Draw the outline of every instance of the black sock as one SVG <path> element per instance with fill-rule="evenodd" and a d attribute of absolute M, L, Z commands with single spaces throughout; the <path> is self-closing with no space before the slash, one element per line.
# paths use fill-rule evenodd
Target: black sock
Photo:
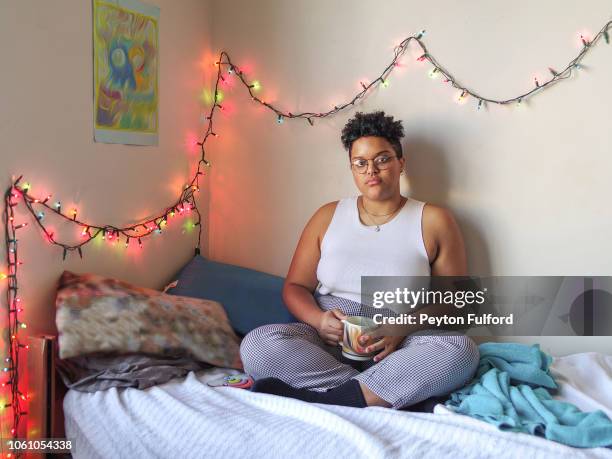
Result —
<path fill-rule="evenodd" d="M 256 380 L 251 388 L 251 391 L 273 394 L 298 399 L 309 402 L 357 407 L 362 408 L 367 406 L 364 396 L 358 381 L 353 378 L 343 384 L 325 392 L 311 391 L 313 390 L 294 388 L 277 378 L 268 377 Z"/>

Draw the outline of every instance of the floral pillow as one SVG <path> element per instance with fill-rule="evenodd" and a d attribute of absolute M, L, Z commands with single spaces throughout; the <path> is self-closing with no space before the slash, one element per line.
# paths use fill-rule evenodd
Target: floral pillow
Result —
<path fill-rule="evenodd" d="M 61 359 L 96 353 L 116 354 L 145 353 L 166 356 L 187 355 L 216 366 L 242 369 L 239 352 L 240 340 L 231 327 L 222 305 L 214 301 L 166 294 L 155 290 L 135 286 L 125 282 L 92 274 L 76 274 L 65 270 L 60 279 L 56 300 L 56 323 L 59 334 L 59 355 Z"/>

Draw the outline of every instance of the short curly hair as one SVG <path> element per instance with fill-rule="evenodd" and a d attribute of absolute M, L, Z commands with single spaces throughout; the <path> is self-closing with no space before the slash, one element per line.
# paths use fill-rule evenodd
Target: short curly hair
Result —
<path fill-rule="evenodd" d="M 401 120 L 396 120 L 391 116 L 386 116 L 384 111 L 376 111 L 368 113 L 357 112 L 354 117 L 347 122 L 342 131 L 341 136 L 341 140 L 344 147 L 348 152 L 350 158 L 352 143 L 363 136 L 377 136 L 385 138 L 392 146 L 395 151 L 398 158 L 403 156 L 402 146 L 400 141 L 404 134 L 404 129 Z"/>

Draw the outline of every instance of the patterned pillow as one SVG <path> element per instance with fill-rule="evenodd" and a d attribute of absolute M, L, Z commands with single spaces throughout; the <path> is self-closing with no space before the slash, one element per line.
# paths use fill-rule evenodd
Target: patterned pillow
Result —
<path fill-rule="evenodd" d="M 190 356 L 216 366 L 242 369 L 239 352 L 240 340 L 231 327 L 222 305 L 215 301 L 170 295 L 155 290 L 134 286 L 129 283 L 92 274 L 76 274 L 65 270 L 60 279 L 56 300 L 56 323 L 59 334 L 59 355 L 61 359 L 89 354 L 102 353 L 124 354 L 138 352 L 165 356 L 181 354 Z"/>

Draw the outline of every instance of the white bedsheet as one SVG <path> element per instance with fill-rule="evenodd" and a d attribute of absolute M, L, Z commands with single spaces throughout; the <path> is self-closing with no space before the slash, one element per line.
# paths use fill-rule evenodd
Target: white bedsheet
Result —
<path fill-rule="evenodd" d="M 576 449 L 526 434 L 503 432 L 493 426 L 470 417 L 450 414 L 439 404 L 435 414 L 406 412 L 377 407 L 357 408 L 307 403 L 292 399 L 227 387 L 211 388 L 204 383 L 207 379 L 234 371 L 216 368 L 197 373 L 190 372 L 184 380 L 176 380 L 144 390 L 128 389 L 111 389 L 94 393 L 67 392 L 64 402 L 67 438 L 74 440 L 72 453 L 75 458 L 226 458 L 233 457 L 256 458 L 454 458 L 570 458 L 612 458 L 612 449 Z M 601 408 L 612 414 L 612 357 L 591 353 L 556 359 L 552 370 L 561 381 L 563 394 L 570 401 L 587 410 Z"/>
<path fill-rule="evenodd" d="M 559 385 L 558 395 L 553 397 L 572 403 L 584 411 L 593 411 L 599 409 L 603 411 L 612 419 L 612 357 L 599 353 L 591 352 L 572 355 L 555 359 L 551 368 L 551 373 Z"/>

